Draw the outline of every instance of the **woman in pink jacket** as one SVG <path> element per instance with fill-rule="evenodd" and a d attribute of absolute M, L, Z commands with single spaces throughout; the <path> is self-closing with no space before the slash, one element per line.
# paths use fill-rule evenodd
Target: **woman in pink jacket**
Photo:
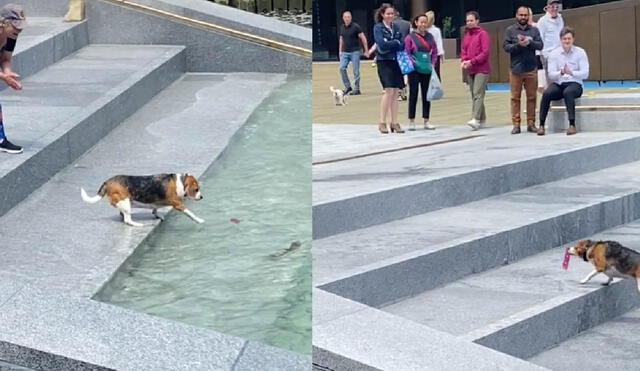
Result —
<path fill-rule="evenodd" d="M 479 20 L 479 14 L 475 11 L 470 11 L 466 13 L 466 29 L 461 48 L 461 68 L 466 71 L 467 79 L 471 94 L 472 100 L 472 118 L 468 123 L 472 130 L 476 130 L 484 124 L 486 120 L 486 114 L 484 104 L 484 98 L 487 84 L 489 79 L 490 69 L 489 57 L 490 49 L 490 38 L 488 33 L 482 28 L 478 26 Z"/>

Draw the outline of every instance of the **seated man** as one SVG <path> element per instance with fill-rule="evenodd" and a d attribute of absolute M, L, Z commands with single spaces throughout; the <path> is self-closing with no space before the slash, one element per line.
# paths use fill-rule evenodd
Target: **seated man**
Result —
<path fill-rule="evenodd" d="M 572 28 L 568 27 L 564 27 L 560 33 L 561 39 L 561 46 L 555 49 L 549 54 L 548 61 L 548 69 L 549 85 L 543 94 L 540 106 L 540 126 L 537 133 L 539 135 L 544 135 L 545 131 L 544 127 L 547 114 L 552 100 L 564 99 L 567 110 L 569 122 L 569 127 L 567 131 L 567 135 L 572 135 L 576 133 L 575 120 L 575 99 L 581 96 L 583 92 L 583 80 L 587 78 L 589 73 L 589 64 L 587 56 L 584 49 L 574 45 L 574 32 Z"/>

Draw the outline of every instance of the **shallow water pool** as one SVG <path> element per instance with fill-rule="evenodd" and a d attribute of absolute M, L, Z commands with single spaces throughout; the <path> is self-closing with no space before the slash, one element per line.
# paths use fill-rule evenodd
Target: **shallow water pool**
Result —
<path fill-rule="evenodd" d="M 196 228 L 190 219 L 177 213 L 171 213 L 138 249 L 138 253 L 120 269 L 113 280 L 96 296 L 97 300 L 276 346 L 304 354 L 311 354 L 311 171 L 310 78 L 292 79 L 276 90 L 260 105 L 234 137 L 221 156 L 200 179 L 204 199 L 198 202 L 188 201 L 187 206 L 207 222 Z M 301 244 L 296 248 L 295 240 Z"/>

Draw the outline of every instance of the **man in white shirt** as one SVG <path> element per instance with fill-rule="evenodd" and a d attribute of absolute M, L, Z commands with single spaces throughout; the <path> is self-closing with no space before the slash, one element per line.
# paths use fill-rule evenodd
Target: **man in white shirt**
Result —
<path fill-rule="evenodd" d="M 569 122 L 569 127 L 567 131 L 567 135 L 571 135 L 576 134 L 575 119 L 575 99 L 581 96 L 583 92 L 583 80 L 587 78 L 589 74 L 589 63 L 585 50 L 573 44 L 574 40 L 574 30 L 570 27 L 564 27 L 560 33 L 561 43 L 561 47 L 554 50 L 549 54 L 548 61 L 548 67 L 549 85 L 543 94 L 540 107 L 540 125 L 537 135 L 545 135 L 544 127 L 547 114 L 552 100 L 564 99 L 567 110 Z"/>
<path fill-rule="evenodd" d="M 564 22 L 562 16 L 559 12 L 561 8 L 561 2 L 558 0 L 548 0 L 547 5 L 544 9 L 546 14 L 539 19 L 536 25 L 540 33 L 543 44 L 543 48 L 540 52 L 540 56 L 544 71 L 545 72 L 538 75 L 538 86 L 540 93 L 546 88 L 548 75 L 546 74 L 547 66 L 547 60 L 550 53 L 561 45 L 559 34 L 564 27 Z"/>

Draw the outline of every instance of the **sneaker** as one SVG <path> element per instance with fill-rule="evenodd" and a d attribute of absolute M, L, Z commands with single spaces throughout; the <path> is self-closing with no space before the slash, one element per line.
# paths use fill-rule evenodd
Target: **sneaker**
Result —
<path fill-rule="evenodd" d="M 0 150 L 1 152 L 5 152 L 13 154 L 18 154 L 23 152 L 23 148 L 12 143 L 6 138 L 1 142 L 0 143 Z"/>
<path fill-rule="evenodd" d="M 347 95 L 354 90 L 350 87 L 346 88 L 348 89 L 343 90 L 343 94 L 346 95 Z"/>
<path fill-rule="evenodd" d="M 437 128 L 429 123 L 424 123 L 424 130 L 434 130 Z"/>
<path fill-rule="evenodd" d="M 415 122 L 410 122 L 408 126 L 409 126 L 408 130 L 410 131 L 414 131 L 416 130 L 416 126 Z"/>
<path fill-rule="evenodd" d="M 468 120 L 467 125 L 470 126 L 473 131 L 475 131 L 479 129 L 480 128 L 480 124 L 478 120 L 474 119 L 473 119 L 469 121 Z"/>
<path fill-rule="evenodd" d="M 354 90 L 349 94 L 352 95 L 360 95 L 362 94 L 360 90 L 358 89 Z"/>

